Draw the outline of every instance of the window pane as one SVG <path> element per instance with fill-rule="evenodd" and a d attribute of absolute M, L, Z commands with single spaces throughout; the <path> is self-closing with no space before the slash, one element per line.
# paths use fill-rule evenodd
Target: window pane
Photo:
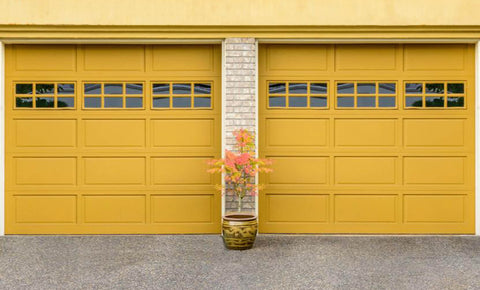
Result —
<path fill-rule="evenodd" d="M 426 107 L 444 107 L 444 98 L 442 97 L 426 97 L 426 101 L 425 103 Z"/>
<path fill-rule="evenodd" d="M 73 95 L 75 92 L 75 84 L 57 84 L 57 94 L 69 95 Z"/>
<path fill-rule="evenodd" d="M 153 100 L 153 107 L 158 108 L 169 108 L 170 106 L 170 99 L 167 97 L 154 97 Z"/>
<path fill-rule="evenodd" d="M 306 96 L 304 97 L 289 97 L 289 107 L 307 107 L 307 98 Z"/>
<path fill-rule="evenodd" d="M 327 92 L 327 83 L 311 83 L 310 86 L 310 93 L 313 94 L 326 94 Z"/>
<path fill-rule="evenodd" d="M 337 97 L 337 106 L 340 107 L 354 107 L 354 97 Z"/>
<path fill-rule="evenodd" d="M 16 84 L 16 94 L 32 94 L 33 89 L 33 85 L 31 84 Z"/>
<path fill-rule="evenodd" d="M 101 84 L 84 84 L 84 94 L 89 95 L 97 95 L 101 94 Z"/>
<path fill-rule="evenodd" d="M 27 98 L 17 97 L 16 100 L 16 107 L 23 108 L 32 108 L 33 106 L 33 102 L 32 98 Z"/>
<path fill-rule="evenodd" d="M 211 84 L 194 84 L 194 94 L 202 94 L 207 95 L 211 94 Z"/>
<path fill-rule="evenodd" d="M 207 108 L 211 107 L 211 98 L 209 97 L 195 97 L 194 100 L 194 107 L 202 107 Z"/>
<path fill-rule="evenodd" d="M 85 108 L 100 108 L 101 106 L 101 98 L 99 97 L 87 97 L 89 98 L 84 98 L 84 104 Z"/>
<path fill-rule="evenodd" d="M 52 97 L 37 97 L 36 100 L 36 107 L 39 108 L 53 108 L 54 106 L 54 98 Z"/>
<path fill-rule="evenodd" d="M 360 94 L 375 94 L 376 90 L 375 83 L 357 83 L 357 93 Z"/>
<path fill-rule="evenodd" d="M 123 98 L 121 97 L 107 97 L 105 98 L 104 99 L 104 108 L 122 108 L 123 106 Z"/>
<path fill-rule="evenodd" d="M 191 98 L 187 97 L 173 97 L 172 102 L 172 107 L 177 108 L 190 108 L 191 106 Z"/>
<path fill-rule="evenodd" d="M 141 97 L 127 97 L 126 100 L 126 108 L 143 108 L 143 98 Z"/>
<path fill-rule="evenodd" d="M 269 93 L 272 94 L 285 94 L 286 92 L 286 84 L 284 83 L 270 83 L 269 86 Z"/>
<path fill-rule="evenodd" d="M 447 92 L 450 93 L 459 93 L 463 94 L 464 92 L 464 84 L 462 83 L 453 83 L 455 84 L 450 83 L 446 85 L 448 89 Z"/>
<path fill-rule="evenodd" d="M 374 107 L 376 106 L 375 102 L 375 97 L 358 97 L 357 100 L 357 107 Z"/>
<path fill-rule="evenodd" d="M 136 94 L 140 95 L 143 94 L 143 84 L 141 83 L 127 83 L 126 86 L 126 94 Z"/>
<path fill-rule="evenodd" d="M 36 84 L 36 94 L 54 94 L 54 84 Z"/>
<path fill-rule="evenodd" d="M 379 107 L 395 107 L 396 105 L 396 98 L 394 97 L 379 97 Z"/>
<path fill-rule="evenodd" d="M 447 102 L 447 106 L 450 107 L 464 107 L 464 97 L 448 97 Z"/>
<path fill-rule="evenodd" d="M 173 86 L 173 94 L 191 94 L 191 84 L 185 83 L 174 83 Z"/>
<path fill-rule="evenodd" d="M 168 84 L 153 84 L 153 94 L 169 94 L 170 92 L 170 85 Z"/>
<path fill-rule="evenodd" d="M 407 83 L 405 89 L 406 94 L 420 94 L 423 92 L 423 88 L 421 83 Z"/>
<path fill-rule="evenodd" d="M 353 94 L 354 92 L 354 84 L 352 83 L 338 83 L 337 86 L 337 93 L 340 94 Z"/>
<path fill-rule="evenodd" d="M 422 107 L 422 98 L 420 97 L 406 97 L 405 102 L 406 107 Z"/>
<path fill-rule="evenodd" d="M 379 83 L 379 93 L 382 94 L 395 94 L 396 92 L 396 84 L 394 83 Z"/>
<path fill-rule="evenodd" d="M 123 94 L 123 84 L 104 84 L 104 94 Z"/>
<path fill-rule="evenodd" d="M 306 94 L 307 92 L 307 83 L 289 83 L 289 94 Z"/>
<path fill-rule="evenodd" d="M 310 100 L 310 106 L 313 107 L 327 107 L 327 97 L 311 97 Z"/>
<path fill-rule="evenodd" d="M 440 83 L 427 83 L 426 86 L 426 93 L 429 94 L 443 94 L 444 92 L 444 84 Z"/>
<path fill-rule="evenodd" d="M 273 96 L 275 97 L 270 96 L 269 99 L 269 107 L 286 107 L 286 97 L 282 96 Z"/>
<path fill-rule="evenodd" d="M 73 108 L 75 106 L 74 103 L 74 98 L 72 97 L 58 97 L 57 102 L 57 107 L 61 108 L 62 107 L 68 107 Z"/>

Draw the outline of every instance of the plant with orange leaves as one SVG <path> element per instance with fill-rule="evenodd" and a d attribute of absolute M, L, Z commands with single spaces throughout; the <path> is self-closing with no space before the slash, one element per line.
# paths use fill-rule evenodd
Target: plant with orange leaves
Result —
<path fill-rule="evenodd" d="M 261 185 L 256 185 L 254 181 L 258 172 L 268 173 L 272 171 L 271 167 L 272 161 L 269 159 L 263 159 L 255 158 L 255 141 L 252 133 L 245 129 L 241 129 L 233 132 L 236 142 L 236 153 L 225 149 L 225 157 L 221 159 L 213 159 L 208 162 L 211 167 L 208 172 L 213 174 L 218 173 L 223 173 L 225 177 L 225 186 L 218 185 L 217 188 L 227 194 L 233 194 L 237 197 L 238 205 L 238 212 L 242 212 L 242 202 L 244 197 L 248 195 L 255 196 L 262 187 Z"/>

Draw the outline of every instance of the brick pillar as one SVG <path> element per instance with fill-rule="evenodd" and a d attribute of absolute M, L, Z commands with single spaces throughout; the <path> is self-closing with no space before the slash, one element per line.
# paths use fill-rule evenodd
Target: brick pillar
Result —
<path fill-rule="evenodd" d="M 256 101 L 255 97 L 256 83 L 256 50 L 254 38 L 227 38 L 225 41 L 225 90 L 226 101 L 225 108 L 225 127 L 226 149 L 232 150 L 235 143 L 232 132 L 237 129 L 245 128 L 253 132 L 255 131 L 256 117 Z M 236 211 L 236 200 L 231 196 L 225 195 L 225 210 L 227 213 L 231 211 Z M 255 198 L 245 196 L 243 206 L 244 211 L 255 211 Z"/>

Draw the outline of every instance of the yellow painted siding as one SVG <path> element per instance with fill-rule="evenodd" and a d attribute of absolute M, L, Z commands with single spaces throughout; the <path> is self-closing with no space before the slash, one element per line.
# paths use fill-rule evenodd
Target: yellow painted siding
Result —
<path fill-rule="evenodd" d="M 213 177 L 206 173 L 208 158 L 220 158 L 221 96 L 221 48 L 217 45 L 116 45 L 7 45 L 6 53 L 6 234 L 61 234 L 194 233 L 218 233 L 220 229 L 220 196 L 212 184 L 219 183 L 219 176 Z M 152 109 L 152 84 L 157 82 L 191 83 L 196 82 L 212 84 L 212 108 L 202 109 Z M 87 82 L 123 82 L 143 84 L 143 108 L 83 109 L 83 85 Z M 71 83 L 75 84 L 75 108 L 15 108 L 15 83 Z"/>
<path fill-rule="evenodd" d="M 352 44 L 312 45 L 263 44 L 259 51 L 259 132 L 260 156 L 274 159 L 274 172 L 267 177 L 261 176 L 261 182 L 265 182 L 267 186 L 260 196 L 260 232 L 267 233 L 474 233 L 475 204 L 474 199 L 474 113 L 475 109 L 474 46 L 463 44 L 438 45 L 418 44 L 396 44 L 358 45 Z M 465 87 L 465 108 L 409 108 L 405 107 L 405 82 L 463 83 Z M 269 83 L 310 83 L 327 83 L 328 106 L 317 108 L 269 107 Z M 336 98 L 336 84 L 349 83 L 354 84 L 384 82 L 396 84 L 396 99 L 390 108 L 339 107 Z M 286 103 L 300 95 L 286 90 L 275 95 L 286 98 Z M 310 86 L 307 103 L 312 105 L 314 95 Z M 362 96 L 359 92 L 353 105 L 357 104 Z M 377 102 L 381 96 L 377 89 Z"/>

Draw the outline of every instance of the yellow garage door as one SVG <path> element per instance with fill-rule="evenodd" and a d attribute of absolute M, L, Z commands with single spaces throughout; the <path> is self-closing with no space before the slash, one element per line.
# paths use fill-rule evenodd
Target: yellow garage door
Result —
<path fill-rule="evenodd" d="M 259 75 L 259 113 L 260 155 L 274 159 L 274 172 L 266 178 L 260 178 L 268 185 L 260 197 L 260 231 L 266 233 L 474 233 L 474 95 L 474 46 L 466 44 L 442 45 L 437 44 L 331 45 L 293 45 L 274 44 L 260 46 Z"/>
<path fill-rule="evenodd" d="M 215 45 L 8 45 L 6 50 L 6 233 L 11 234 L 204 233 L 219 233 L 220 197 L 214 190 L 213 184 L 220 181 L 206 173 L 208 159 L 220 157 L 221 48 Z"/>

